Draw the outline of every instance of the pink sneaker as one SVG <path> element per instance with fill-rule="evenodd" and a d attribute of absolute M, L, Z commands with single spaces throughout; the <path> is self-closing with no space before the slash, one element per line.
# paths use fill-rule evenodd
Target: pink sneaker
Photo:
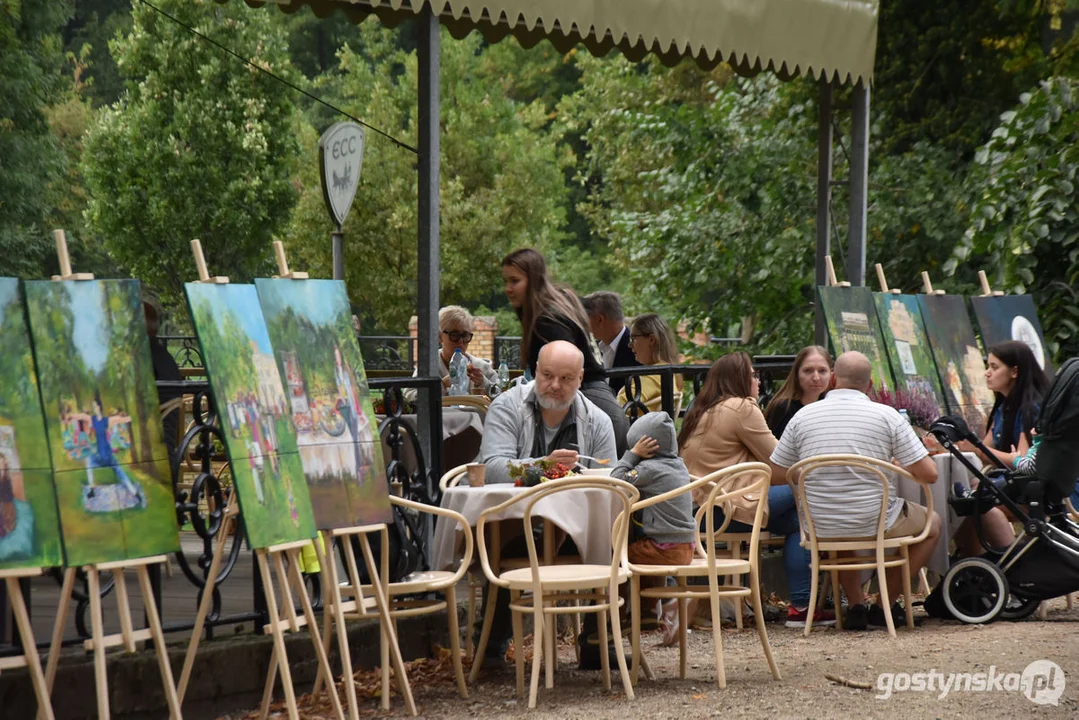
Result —
<path fill-rule="evenodd" d="M 797 608 L 792 605 L 788 607 L 787 619 L 785 625 L 789 628 L 804 628 L 808 617 L 808 608 Z M 814 612 L 813 621 L 813 626 L 830 626 L 835 624 L 836 617 L 833 611 L 818 609 Z"/>

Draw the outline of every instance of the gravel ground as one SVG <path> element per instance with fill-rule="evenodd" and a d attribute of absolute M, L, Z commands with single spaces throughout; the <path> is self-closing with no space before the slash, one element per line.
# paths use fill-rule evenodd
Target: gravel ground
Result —
<path fill-rule="evenodd" d="M 686 680 L 678 679 L 678 649 L 661 648 L 655 635 L 641 639 L 657 678 L 653 683 L 641 678 L 634 701 L 625 699 L 617 673 L 612 673 L 613 691 L 604 692 L 599 673 L 577 671 L 570 645 L 562 645 L 554 690 L 544 690 L 542 679 L 536 710 L 527 710 L 527 698 L 516 699 L 512 671 L 489 673 L 470 689 L 470 699 L 459 699 L 448 672 L 412 685 L 421 716 L 428 718 L 485 717 L 545 719 L 550 718 L 686 718 L 709 717 L 825 718 L 842 716 L 939 718 L 962 717 L 1017 717 L 1074 718 L 1079 716 L 1079 645 L 1076 641 L 1079 607 L 1068 611 L 1062 598 L 1051 603 L 1048 619 L 975 626 L 929 619 L 912 632 L 901 629 L 894 640 L 883 629 L 857 633 L 818 629 L 809 638 L 780 624 L 768 624 L 769 636 L 783 680 L 773 681 L 754 631 L 723 630 L 728 687 L 721 691 L 714 682 L 710 630 L 691 632 Z M 934 692 L 898 691 L 884 700 L 882 673 L 972 673 L 1021 674 L 1031 661 L 1050 660 L 1062 669 L 1067 682 L 1056 704 L 1036 704 L 1018 690 Z M 825 673 L 872 686 L 868 689 L 842 686 L 827 679 Z M 395 696 L 390 716 L 407 717 L 401 699 Z M 374 701 L 363 703 L 364 716 L 381 716 Z M 904 687 L 902 675 L 893 680 L 897 689 Z M 324 717 L 321 713 L 307 712 L 305 718 Z"/>

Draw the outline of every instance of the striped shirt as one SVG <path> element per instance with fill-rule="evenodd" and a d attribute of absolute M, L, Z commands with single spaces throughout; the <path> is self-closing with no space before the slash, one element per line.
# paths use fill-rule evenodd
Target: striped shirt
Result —
<path fill-rule="evenodd" d="M 822 454 L 856 454 L 890 462 L 893 458 L 905 468 L 929 454 L 909 424 L 894 408 L 871 401 L 864 393 L 849 389 L 837 389 L 828 393 L 826 397 L 799 410 L 791 420 L 771 457 L 773 464 L 788 468 L 800 460 Z M 881 500 L 880 484 L 877 478 L 847 466 L 818 469 L 807 478 L 806 495 L 818 537 L 857 537 L 875 535 Z M 896 476 L 889 473 L 889 500 L 885 527 L 890 528 L 900 516 L 903 500 L 897 497 Z"/>

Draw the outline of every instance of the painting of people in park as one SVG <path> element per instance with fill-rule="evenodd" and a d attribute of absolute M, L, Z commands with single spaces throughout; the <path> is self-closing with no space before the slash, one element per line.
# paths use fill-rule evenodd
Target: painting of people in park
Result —
<path fill-rule="evenodd" d="M 864 287 L 817 287 L 826 320 L 830 340 L 837 355 L 850 350 L 862 352 L 872 363 L 872 385 L 870 391 L 871 396 L 882 391 L 894 391 L 891 367 L 884 346 L 871 291 Z"/>
<path fill-rule="evenodd" d="M 908 411 L 911 421 L 920 427 L 926 428 L 942 414 L 946 405 L 934 359 L 924 327 L 921 310 L 917 297 L 912 295 L 873 293 L 885 348 L 894 372 L 898 407 L 905 407 Z"/>
<path fill-rule="evenodd" d="M 67 565 L 78 565 L 143 557 L 176 551 L 179 545 L 170 469 L 159 412 L 159 405 L 138 281 L 27 282 L 26 299 L 52 465 Z"/>
<path fill-rule="evenodd" d="M 344 282 L 329 280 L 256 279 L 256 285 L 280 371 L 283 379 L 317 524 L 321 530 L 392 521 L 382 452 L 359 345 L 352 326 L 351 312 Z"/>
<path fill-rule="evenodd" d="M 986 431 L 988 413 L 992 408 L 994 397 L 986 382 L 984 360 L 968 315 L 964 298 L 950 295 L 917 295 L 927 336 L 929 340 L 949 412 L 964 416 L 971 430 L 980 436 Z"/>
<path fill-rule="evenodd" d="M 302 464 L 297 447 L 295 431 L 255 285 L 187 283 L 185 288 L 192 319 L 199 341 L 217 412 L 221 420 L 230 467 L 250 546 L 257 548 L 314 537 L 316 530 Z"/>
<path fill-rule="evenodd" d="M 990 348 L 1001 343 L 1014 340 L 1023 342 L 1030 347 L 1036 360 L 1050 378 L 1053 374 L 1053 367 L 1050 354 L 1032 297 L 1028 295 L 1006 295 L 1002 296 L 972 297 L 971 301 L 976 319 L 981 332 L 984 347 L 987 354 Z"/>
<path fill-rule="evenodd" d="M 63 561 L 61 536 L 47 440 L 31 346 L 19 281 L 14 278 L 0 278 L 0 569 L 59 566 Z"/>

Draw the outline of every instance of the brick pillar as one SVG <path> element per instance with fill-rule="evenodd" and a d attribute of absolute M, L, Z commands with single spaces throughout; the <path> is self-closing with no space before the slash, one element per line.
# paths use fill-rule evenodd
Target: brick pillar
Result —
<path fill-rule="evenodd" d="M 495 316 L 475 316 L 473 324 L 473 338 L 469 346 L 469 353 L 477 357 L 493 361 L 494 357 L 494 341 L 498 331 L 498 324 Z"/>

